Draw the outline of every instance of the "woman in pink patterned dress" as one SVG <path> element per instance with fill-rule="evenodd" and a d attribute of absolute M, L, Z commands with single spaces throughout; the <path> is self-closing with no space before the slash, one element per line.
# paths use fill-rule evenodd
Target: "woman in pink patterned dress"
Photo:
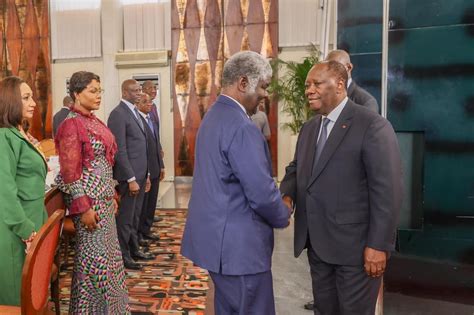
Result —
<path fill-rule="evenodd" d="M 73 74 L 70 80 L 70 95 L 75 103 L 69 115 L 60 126 L 55 141 L 59 155 L 60 173 L 56 180 L 60 189 L 66 194 L 69 213 L 72 217 L 77 232 L 70 306 L 69 314 L 129 314 L 128 295 L 125 283 L 125 274 L 116 230 L 115 215 L 117 204 L 114 198 L 115 194 L 112 168 L 117 147 L 114 137 L 110 131 L 92 112 L 100 107 L 102 93 L 99 76 L 89 72 L 81 71 Z"/>

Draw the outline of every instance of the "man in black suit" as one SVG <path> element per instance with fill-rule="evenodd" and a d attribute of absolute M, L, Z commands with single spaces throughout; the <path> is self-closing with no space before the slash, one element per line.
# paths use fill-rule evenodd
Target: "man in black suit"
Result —
<path fill-rule="evenodd" d="M 70 111 L 70 110 L 74 104 L 74 102 L 70 96 L 65 96 L 63 100 L 63 106 L 53 117 L 53 137 L 55 137 L 59 126 L 65 119 L 68 115 Z"/>
<path fill-rule="evenodd" d="M 146 80 L 142 85 L 142 89 L 143 93 L 149 95 L 152 101 L 152 108 L 149 114 L 149 115 L 154 122 L 158 125 L 158 129 L 160 126 L 160 114 L 159 116 L 160 108 L 160 102 L 159 97 L 157 100 L 157 94 L 159 87 L 159 81 L 155 84 L 154 82 L 150 80 Z M 154 216 L 154 222 L 159 222 L 163 219 L 158 216 Z M 165 158 L 164 157 L 164 153 L 162 149 L 160 149 L 161 159 Z M 158 135 L 159 133 L 159 128 L 158 130 Z"/>
<path fill-rule="evenodd" d="M 121 199 L 117 219 L 117 231 L 125 267 L 131 269 L 139 269 L 142 267 L 133 259 L 154 259 L 153 255 L 140 250 L 138 239 L 138 228 L 145 191 L 149 186 L 147 152 L 147 140 L 143 122 L 137 109 L 134 104 L 141 98 L 141 88 L 137 80 L 129 79 L 122 82 L 122 100 L 111 112 L 107 124 L 114 135 L 118 146 L 118 151 L 115 157 L 114 178 L 119 182 L 118 189 Z"/>
<path fill-rule="evenodd" d="M 348 98 L 355 103 L 368 108 L 369 109 L 378 113 L 379 113 L 379 107 L 377 102 L 375 98 L 363 88 L 357 85 L 355 81 L 351 78 L 351 73 L 354 67 L 351 62 L 349 54 L 343 50 L 335 50 L 330 52 L 327 56 L 325 60 L 328 61 L 336 61 L 344 65 L 346 69 L 348 74 L 347 93 Z"/>
<path fill-rule="evenodd" d="M 161 153 L 162 149 L 161 147 L 158 123 L 153 120 L 150 115 L 153 105 L 151 97 L 148 94 L 144 93 L 136 105 L 139 111 L 147 136 L 147 142 L 148 166 L 151 184 L 150 189 L 145 195 L 139 225 L 139 238 L 144 245 L 146 240 L 159 240 L 159 236 L 150 233 L 153 224 L 159 189 L 159 183 L 164 177 L 164 165 Z"/>
<path fill-rule="evenodd" d="M 330 61 L 315 65 L 308 74 L 306 81 L 306 94 L 311 108 L 318 114 L 304 124 L 299 135 L 294 159 L 286 169 L 286 174 L 280 186 L 285 202 L 296 207 L 295 224 L 294 255 L 299 256 L 306 247 L 312 276 L 313 294 L 315 298 L 315 314 L 374 314 L 381 276 L 384 272 L 388 255 L 394 248 L 398 216 L 401 204 L 402 187 L 401 162 L 397 138 L 391 125 L 386 119 L 348 99 L 346 89 L 348 77 L 344 66 L 338 62 Z"/>

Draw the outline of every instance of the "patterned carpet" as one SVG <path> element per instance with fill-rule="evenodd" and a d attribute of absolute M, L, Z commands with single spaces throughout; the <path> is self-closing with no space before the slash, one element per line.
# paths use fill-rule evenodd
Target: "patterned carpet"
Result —
<path fill-rule="evenodd" d="M 187 210 L 157 210 L 156 214 L 164 219 L 153 226 L 152 232 L 160 235 L 160 241 L 150 244 L 150 251 L 158 256 L 154 260 L 144 262 L 144 268 L 140 271 L 128 271 L 127 286 L 129 290 L 130 305 L 134 314 L 147 314 L 170 315 L 180 314 L 197 315 L 204 315 L 208 285 L 208 275 L 206 271 L 194 266 L 190 261 L 183 257 L 179 253 Z M 67 314 L 69 302 L 73 251 L 71 250 L 68 259 L 68 268 L 60 274 L 61 313 Z"/>

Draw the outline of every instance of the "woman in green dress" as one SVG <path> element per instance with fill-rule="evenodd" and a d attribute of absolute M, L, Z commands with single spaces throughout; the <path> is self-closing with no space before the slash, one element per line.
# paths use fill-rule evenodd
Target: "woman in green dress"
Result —
<path fill-rule="evenodd" d="M 0 190 L 0 305 L 20 305 L 21 279 L 25 254 L 36 234 L 47 218 L 44 206 L 45 179 L 47 171 L 47 165 L 42 154 L 38 150 L 29 140 L 22 126 L 23 121 L 32 117 L 36 104 L 32 98 L 33 93 L 30 87 L 21 79 L 17 77 L 7 77 L 0 81 L 0 180 L 2 184 Z"/>

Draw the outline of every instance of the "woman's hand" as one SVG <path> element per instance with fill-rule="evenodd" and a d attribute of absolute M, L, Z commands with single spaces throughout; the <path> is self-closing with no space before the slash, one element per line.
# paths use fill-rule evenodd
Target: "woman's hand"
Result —
<path fill-rule="evenodd" d="M 97 213 L 94 210 L 90 209 L 85 212 L 81 214 L 81 222 L 88 231 L 92 231 L 96 229 L 98 227 L 97 224 L 98 220 L 99 222 L 99 217 Z"/>
<path fill-rule="evenodd" d="M 34 239 L 37 233 L 34 231 L 33 231 L 29 238 L 25 240 L 22 241 L 24 242 L 26 246 L 25 251 L 26 254 L 28 254 L 29 250 Z"/>

